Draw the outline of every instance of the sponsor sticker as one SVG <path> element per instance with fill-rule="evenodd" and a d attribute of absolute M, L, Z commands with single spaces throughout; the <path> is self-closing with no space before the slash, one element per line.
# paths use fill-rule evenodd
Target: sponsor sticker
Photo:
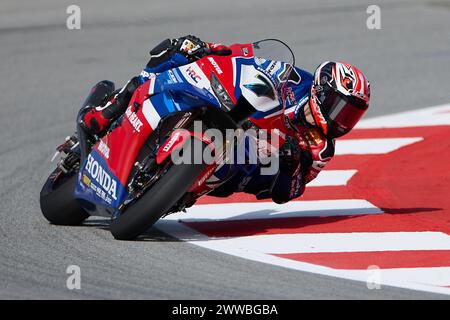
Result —
<path fill-rule="evenodd" d="M 192 67 L 193 66 L 189 66 L 186 70 L 187 73 L 192 80 L 196 83 L 198 83 L 201 79 L 201 78 Z"/>
<path fill-rule="evenodd" d="M 171 82 L 173 83 L 177 83 L 178 81 L 173 71 L 171 70 L 170 69 L 167 73 L 169 77 Z"/>
<path fill-rule="evenodd" d="M 134 129 L 139 133 L 143 125 L 142 121 L 138 118 L 137 114 L 132 111 L 130 106 L 126 111 L 126 115 L 128 119 L 132 125 Z"/>
<path fill-rule="evenodd" d="M 148 78 L 150 77 L 150 73 L 146 72 L 148 71 L 142 70 L 140 74 L 140 76 L 145 77 L 143 78 Z"/>
<path fill-rule="evenodd" d="M 86 164 L 85 169 L 91 178 L 85 175 L 84 174 L 82 180 L 84 184 L 90 188 L 102 199 L 109 204 L 111 204 L 113 200 L 117 200 L 117 182 L 101 165 L 93 156 L 89 154 L 87 160 Z"/>
<path fill-rule="evenodd" d="M 164 146 L 163 150 L 164 152 L 168 152 L 174 144 L 178 139 L 180 135 L 180 132 L 176 132 L 171 138 L 165 146 Z"/>
<path fill-rule="evenodd" d="M 104 140 L 100 140 L 100 143 L 98 147 L 99 152 L 107 159 L 109 159 L 110 155 L 110 149 L 107 144 L 102 141 Z"/>
<path fill-rule="evenodd" d="M 218 75 L 222 74 L 223 72 L 220 67 L 214 59 L 215 58 L 209 57 L 208 56 L 208 60 L 209 60 L 211 64 L 214 68 Z"/>

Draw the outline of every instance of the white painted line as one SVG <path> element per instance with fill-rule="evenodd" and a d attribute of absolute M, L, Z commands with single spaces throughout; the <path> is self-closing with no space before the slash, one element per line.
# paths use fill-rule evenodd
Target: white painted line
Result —
<path fill-rule="evenodd" d="M 385 154 L 396 150 L 400 148 L 417 142 L 424 139 L 420 137 L 414 137 L 412 138 L 395 138 L 355 139 L 339 140 L 336 142 L 336 146 L 335 155 L 363 154 Z"/>
<path fill-rule="evenodd" d="M 208 237 L 185 225 L 176 221 L 168 220 L 159 220 L 155 226 L 162 231 L 175 237 L 197 246 L 250 260 L 269 264 L 296 270 L 336 277 L 344 279 L 359 281 L 365 285 L 371 275 L 367 270 L 340 270 L 298 261 L 276 257 L 272 255 L 235 247 L 230 243 L 224 243 L 220 246 L 216 245 L 216 239 Z M 396 278 L 395 275 L 391 276 L 387 272 L 386 276 L 380 276 L 381 285 L 395 286 L 396 287 L 423 291 L 450 295 L 450 288 L 435 286 L 424 284 L 419 281 L 407 281 L 403 278 Z M 450 268 L 428 268 L 430 273 L 438 269 L 442 272 L 435 273 L 444 279 L 440 282 L 445 284 L 450 277 Z M 414 280 L 421 280 L 418 276 Z"/>
<path fill-rule="evenodd" d="M 450 104 L 447 104 L 429 108 L 422 108 L 418 110 L 415 110 L 388 115 L 375 117 L 361 120 L 357 125 L 356 128 L 364 129 L 375 128 L 390 128 L 415 127 L 445 125 L 450 125 Z"/>
<path fill-rule="evenodd" d="M 396 251 L 407 250 L 450 250 L 450 236 L 444 233 L 438 232 L 392 232 L 358 233 L 329 233 L 307 234 L 279 234 L 251 236 L 230 238 L 215 238 L 214 242 L 216 246 L 222 246 L 224 242 L 225 244 L 253 251 L 270 254 L 303 253 L 348 252 Z"/>
<path fill-rule="evenodd" d="M 324 170 L 319 173 L 317 178 L 310 182 L 307 186 L 310 187 L 337 186 L 345 186 L 347 183 L 358 170 Z"/>
<path fill-rule="evenodd" d="M 231 220 L 261 219 L 274 218 L 299 217 L 328 216 L 336 216 L 357 215 L 382 213 L 382 210 L 378 208 L 366 200 L 330 200 L 308 201 L 293 201 L 281 205 L 271 202 L 243 203 L 209 204 L 194 206 L 188 209 L 186 213 L 181 212 L 167 216 L 164 220 L 176 220 L 181 219 L 184 221 L 202 221 Z"/>
<path fill-rule="evenodd" d="M 430 286 L 432 289 L 432 286 L 450 286 L 450 267 L 430 267 L 428 268 L 406 268 L 384 269 L 380 269 L 380 273 L 379 278 L 383 281 L 393 281 L 393 280 L 418 284 Z M 355 275 L 360 274 L 362 277 L 365 273 L 367 276 L 367 270 L 348 270 L 347 272 L 351 273 Z M 450 288 L 448 289 L 450 294 Z"/>

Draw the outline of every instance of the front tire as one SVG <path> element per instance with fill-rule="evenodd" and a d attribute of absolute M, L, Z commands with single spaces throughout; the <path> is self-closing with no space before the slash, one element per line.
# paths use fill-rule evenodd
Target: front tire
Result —
<path fill-rule="evenodd" d="M 136 202 L 129 207 L 118 217 L 113 220 L 110 225 L 110 230 L 115 239 L 120 240 L 132 240 L 144 232 L 173 207 L 197 180 L 207 166 L 204 164 L 181 164 L 174 165 L 157 181 L 153 187 L 149 190 Z"/>
<path fill-rule="evenodd" d="M 73 173 L 69 176 L 62 176 L 55 179 L 51 177 L 57 174 L 59 169 L 56 169 L 47 180 L 42 189 L 40 195 L 40 204 L 41 210 L 45 218 L 51 223 L 57 225 L 68 225 L 72 226 L 81 224 L 89 215 L 80 205 L 74 197 L 74 192 L 77 180 L 77 174 Z"/>

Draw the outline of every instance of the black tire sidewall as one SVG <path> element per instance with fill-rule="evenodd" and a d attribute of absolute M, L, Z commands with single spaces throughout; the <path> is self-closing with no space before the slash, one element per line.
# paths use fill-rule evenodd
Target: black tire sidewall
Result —
<path fill-rule="evenodd" d="M 74 192 L 77 181 L 78 173 L 73 173 L 69 176 L 61 177 L 57 179 L 65 179 L 60 183 L 56 183 L 49 177 L 43 187 L 40 194 L 40 204 L 41 210 L 44 216 L 50 223 L 58 225 L 78 225 L 90 216 L 80 205 L 74 197 Z"/>

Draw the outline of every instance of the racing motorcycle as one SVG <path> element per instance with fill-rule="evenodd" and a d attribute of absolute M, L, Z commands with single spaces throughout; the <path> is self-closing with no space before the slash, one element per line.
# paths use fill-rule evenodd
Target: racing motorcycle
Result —
<path fill-rule="evenodd" d="M 113 121 L 107 133 L 103 137 L 92 136 L 86 132 L 80 124 L 81 117 L 88 108 L 104 104 L 116 92 L 114 83 L 106 80 L 100 82 L 92 88 L 78 115 L 76 133 L 58 147 L 54 158 L 60 157 L 56 168 L 47 179 L 40 193 L 41 210 L 46 219 L 55 225 L 78 225 L 91 215 L 111 217 L 110 230 L 115 239 L 131 240 L 143 233 L 159 219 L 167 214 L 182 211 L 193 205 L 198 198 L 216 189 L 241 170 L 250 176 L 262 162 L 252 163 L 229 161 L 238 143 L 245 141 L 245 130 L 251 127 L 256 129 L 275 130 L 280 139 L 275 149 L 284 143 L 285 122 L 284 118 L 285 98 L 284 88 L 294 67 L 294 56 L 291 49 L 282 41 L 275 39 L 267 39 L 248 44 L 235 44 L 231 46 L 231 55 L 208 55 L 192 63 L 157 74 L 141 85 L 134 93 L 125 113 Z M 224 133 L 222 141 L 214 140 L 206 134 L 208 127 Z M 193 161 L 206 150 L 213 152 L 215 161 Z M 176 162 L 182 155 L 188 155 L 191 161 Z M 228 137 L 227 130 L 244 133 Z M 246 153 L 251 148 L 245 143 Z M 194 126 L 199 120 L 202 126 Z"/>

